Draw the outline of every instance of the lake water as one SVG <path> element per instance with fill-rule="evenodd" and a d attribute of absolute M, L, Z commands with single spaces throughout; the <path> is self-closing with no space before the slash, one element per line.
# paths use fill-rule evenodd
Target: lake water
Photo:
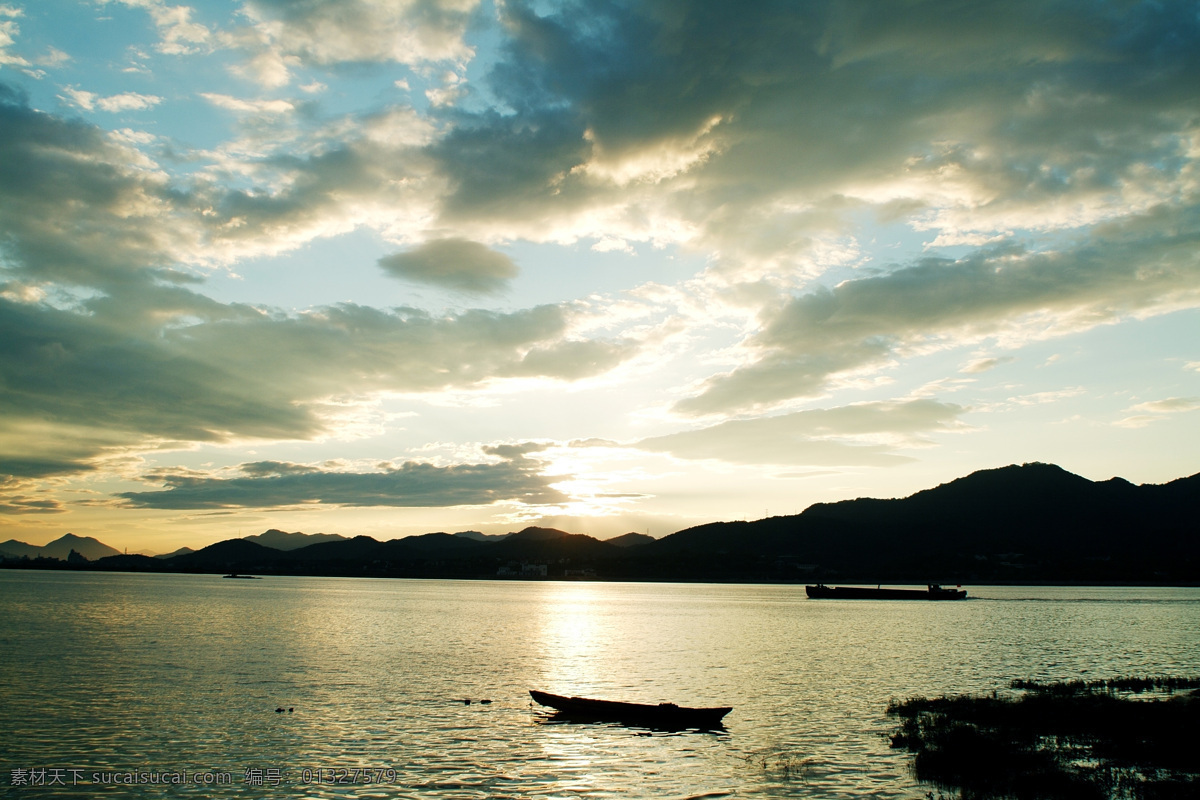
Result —
<path fill-rule="evenodd" d="M 422 581 L 274 577 L 252 581 L 206 576 L 112 574 L 2 570 L 0 582 L 0 795 L 15 797 L 153 797 L 474 798 L 923 797 L 928 789 L 910 778 L 907 755 L 888 748 L 888 699 L 1005 689 L 1012 678 L 1065 679 L 1140 674 L 1200 674 L 1200 588 L 970 587 L 971 600 L 951 603 L 807 600 L 802 586 Z M 601 698 L 734 707 L 722 732 L 669 734 L 614 725 L 546 724 L 526 693 L 529 688 Z"/>

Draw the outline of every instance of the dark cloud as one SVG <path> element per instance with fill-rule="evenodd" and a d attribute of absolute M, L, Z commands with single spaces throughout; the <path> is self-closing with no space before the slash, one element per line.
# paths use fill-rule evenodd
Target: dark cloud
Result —
<path fill-rule="evenodd" d="M 429 241 L 409 251 L 380 258 L 378 264 L 389 274 L 399 278 L 438 286 L 468 293 L 487 294 L 501 291 L 518 273 L 518 268 L 508 256 L 495 251 L 480 243 L 460 238 L 449 238 Z"/>
<path fill-rule="evenodd" d="M 0 372 L 5 379 L 0 391 L 6 410 L 6 425 L 22 419 L 66 426 L 125 432 L 133 436 L 194 441 L 219 441 L 234 433 L 257 437 L 293 437 L 314 431 L 320 426 L 310 412 L 293 404 L 291 396 L 273 389 L 270 379 L 249 384 L 220 365 L 218 355 L 174 346 L 160 338 L 136 338 L 89 315 L 0 300 L 0 336 L 7 344 L 0 352 Z"/>
<path fill-rule="evenodd" d="M 954 428 L 965 409 L 960 406 L 928 400 L 867 403 L 829 409 L 818 409 L 771 417 L 730 421 L 703 429 L 645 439 L 632 445 L 638 449 L 667 453 L 683 459 L 717 459 L 731 463 L 828 466 L 890 466 L 914 460 L 894 453 L 898 446 L 928 443 L 919 435 Z M 865 443 L 857 437 L 880 437 L 894 440 L 888 444 Z"/>
<path fill-rule="evenodd" d="M 454 129 L 430 148 L 430 155 L 437 160 L 438 169 L 451 183 L 451 191 L 444 201 L 443 214 L 448 221 L 465 224 L 496 219 L 536 225 L 536 220 L 585 207 L 590 200 L 587 192 L 582 192 L 563 176 L 585 161 L 590 149 L 584 138 L 585 129 L 570 109 L 550 110 L 531 109 L 515 117 L 491 113 L 475 118 L 458 115 Z"/>
<path fill-rule="evenodd" d="M 496 464 L 471 464 L 440 466 L 412 461 L 382 472 L 365 473 L 324 471 L 301 465 L 278 465 L 271 471 L 263 471 L 260 464 L 252 465 L 247 477 L 219 478 L 182 474 L 158 476 L 168 488 L 162 491 L 128 492 L 120 494 L 130 506 L 163 509 L 268 508 L 308 504 L 369 507 L 426 507 L 484 505 L 507 501 L 533 505 L 564 502 L 567 498 L 549 485 L 549 479 L 538 474 L 538 464 L 519 457 Z"/>
<path fill-rule="evenodd" d="M 486 446 L 482 449 L 486 454 L 497 456 L 507 460 L 514 460 L 534 452 L 539 452 L 547 449 L 550 445 L 546 443 L 534 442 L 525 442 L 516 444 L 505 444 Z"/>
<path fill-rule="evenodd" d="M 0 514 L 24 515 L 37 514 L 51 514 L 66 513 L 66 508 L 60 502 L 52 498 L 37 498 L 19 494 L 15 495 L 8 495 L 0 494 Z"/>
<path fill-rule="evenodd" d="M 274 477 L 304 474 L 311 474 L 320 472 L 319 468 L 309 465 L 275 461 L 260 461 L 240 464 L 239 470 L 245 475 L 253 478 Z"/>
<path fill-rule="evenodd" d="M 1127 188 L 1172 179 L 1188 164 L 1195 86 L 1200 80 L 1200 22 L 1186 4 L 1064 2 L 859 4 L 848 2 L 596 2 L 566 2 L 549 13 L 530 2 L 506 2 L 502 11 L 510 38 L 490 78 L 492 92 L 515 113 L 455 114 L 453 130 L 430 150 L 453 183 L 445 208 L 448 221 L 499 220 L 537 237 L 532 219 L 578 219 L 591 207 L 612 207 L 614 218 L 630 219 L 655 211 L 695 225 L 700 240 L 730 259 L 791 256 L 804 241 L 806 219 L 797 209 L 875 203 L 893 211 L 958 207 L 964 218 L 934 220 L 939 225 L 1005 231 L 1017 222 L 1060 228 L 1106 202 L 1119 215 Z"/>
<path fill-rule="evenodd" d="M 42 478 L 82 473 L 92 471 L 94 466 L 79 460 L 63 460 L 48 458 L 29 458 L 11 457 L 3 453 L 0 457 L 0 476 L 11 476 L 17 478 Z"/>
<path fill-rule="evenodd" d="M 148 168 L 138 153 L 114 144 L 100 129 L 80 121 L 65 120 L 30 108 L 22 97 L 10 91 L 0 93 L 0 220 L 4 236 L 0 240 L 0 267 L 19 279 L 112 289 L 140 279 L 137 273 L 170 263 L 178 229 L 166 223 L 176 198 L 160 173 Z"/>
<path fill-rule="evenodd" d="M 112 447 L 151 441 L 222 442 L 233 438 L 306 439 L 326 430 L 318 409 L 325 398 L 383 391 L 420 393 L 475 386 L 499 376 L 533 376 L 572 381 L 608 369 L 632 351 L 627 345 L 558 343 L 570 324 L 564 309 L 547 306 L 507 314 L 477 310 L 440 318 L 412 308 L 388 312 L 346 304 L 299 316 L 270 315 L 249 309 L 227 309 L 226 318 L 166 329 L 153 336 L 134 336 L 101 316 L 0 300 L 0 375 L 5 417 L 0 424 L 0 456 L 19 464 L 48 463 L 45 453 L 58 453 L 69 430 L 79 438 L 75 452 L 60 463 L 80 465 Z M 35 428 L 42 432 L 20 435 L 20 431 Z"/>

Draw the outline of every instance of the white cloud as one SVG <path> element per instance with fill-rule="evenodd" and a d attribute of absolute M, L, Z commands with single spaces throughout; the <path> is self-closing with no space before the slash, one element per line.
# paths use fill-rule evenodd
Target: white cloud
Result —
<path fill-rule="evenodd" d="M 87 111 L 91 111 L 97 108 L 105 112 L 114 113 L 131 110 L 142 110 L 154 107 L 162 102 L 162 97 L 132 93 L 125 93 L 104 97 L 100 96 L 95 93 L 79 89 L 73 86 L 63 87 L 63 95 L 59 95 L 60 99 Z"/>
<path fill-rule="evenodd" d="M 612 236 L 605 236 L 596 241 L 591 247 L 592 250 L 598 252 L 618 252 L 633 253 L 634 249 L 628 242 L 621 238 Z"/>
<path fill-rule="evenodd" d="M 1186 412 L 1200 408 L 1200 397 L 1172 397 L 1161 400 L 1144 402 L 1130 407 L 1128 411 L 1141 411 L 1159 414 Z"/>
<path fill-rule="evenodd" d="M 64 95 L 59 95 L 60 99 L 68 103 L 89 111 L 94 109 L 98 96 L 94 93 L 82 90 L 72 86 L 63 87 Z"/>
<path fill-rule="evenodd" d="M 141 110 L 150 108 L 162 102 L 162 97 L 133 93 L 124 93 L 99 99 L 95 102 L 102 110 L 113 113 L 129 110 Z"/>
<path fill-rule="evenodd" d="M 1164 419 L 1170 414 L 1185 413 L 1200 409 L 1200 397 L 1171 397 L 1160 400 L 1143 402 L 1127 408 L 1125 412 L 1140 412 L 1121 419 L 1114 423 L 1118 427 L 1135 429 L 1144 427 Z"/>
<path fill-rule="evenodd" d="M 123 144 L 142 146 L 151 144 L 158 139 L 155 135 L 145 131 L 138 131 L 128 128 L 123 128 L 114 131 L 109 134 L 111 138 Z"/>
<path fill-rule="evenodd" d="M 478 0 L 314 0 L 302 4 L 278 0 L 246 0 L 242 9 L 251 21 L 251 27 L 225 34 L 225 43 L 250 53 L 250 62 L 242 71 L 267 86 L 280 86 L 289 82 L 291 71 L 303 65 L 327 66 L 341 63 L 386 62 L 416 65 L 434 62 L 466 63 L 475 53 L 463 40 L 470 17 Z"/>
<path fill-rule="evenodd" d="M 930 432 L 955 430 L 963 427 L 957 418 L 966 410 L 961 406 L 928 400 L 864 403 L 837 408 L 802 411 L 784 415 L 729 421 L 707 428 L 645 439 L 634 444 L 639 449 L 668 453 L 684 459 L 715 459 L 734 463 L 814 466 L 857 465 L 888 466 L 912 460 L 894 453 L 897 448 L 926 446 L 928 442 L 922 435 Z"/>
<path fill-rule="evenodd" d="M 699 394 L 675 405 L 682 414 L 708 414 L 773 405 L 823 392 L 837 376 L 855 370 L 880 368 L 908 352 L 926 353 L 988 339 L 1009 343 L 1046 339 L 1129 318 L 1175 310 L 1182 304 L 1200 304 L 1200 265 L 1184 244 L 1200 231 L 1200 208 L 1163 208 L 1110 227 L 1078 250 L 1040 253 L 1010 247 L 982 251 L 957 261 L 927 259 L 881 276 L 848 280 L 831 289 L 813 291 L 764 314 L 763 327 L 745 341 L 746 363 L 733 371 L 710 379 Z M 1147 220 L 1176 220 L 1181 227 L 1142 239 Z"/>
<path fill-rule="evenodd" d="M 280 99 L 270 99 L 248 100 L 217 93 L 201 93 L 202 97 L 217 107 L 241 113 L 264 115 L 278 115 L 289 114 L 295 110 L 294 104 L 288 101 Z"/>
<path fill-rule="evenodd" d="M 976 374 L 989 371 L 1001 365 L 1013 362 L 1015 359 L 1012 357 L 1001 357 L 999 358 L 992 357 L 975 359 L 963 366 L 960 371 L 967 374 Z"/>
<path fill-rule="evenodd" d="M 7 66 L 22 67 L 29 66 L 29 61 L 8 51 L 16 42 L 16 38 L 20 32 L 20 26 L 15 20 L 23 16 L 23 11 L 19 8 L 6 5 L 0 7 L 0 67 Z"/>
<path fill-rule="evenodd" d="M 172 6 L 160 0 L 96 0 L 102 4 L 113 2 L 132 8 L 142 9 L 149 14 L 158 31 L 159 39 L 156 49 L 160 52 L 171 55 L 184 55 L 199 52 L 212 40 L 212 34 L 205 26 L 192 20 L 193 8 L 184 5 Z"/>

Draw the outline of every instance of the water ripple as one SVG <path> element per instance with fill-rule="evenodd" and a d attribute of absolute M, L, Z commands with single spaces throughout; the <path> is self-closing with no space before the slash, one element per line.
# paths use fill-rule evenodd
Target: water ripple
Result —
<path fill-rule="evenodd" d="M 0 571 L 0 702 L 6 710 L 0 765 L 12 769 L 77 768 L 86 774 L 154 771 L 229 776 L 226 784 L 103 786 L 105 798 L 271 796 L 309 798 L 606 798 L 650 796 L 691 800 L 730 797 L 765 798 L 924 797 L 904 755 L 887 747 L 885 707 L 891 698 L 1004 689 L 1014 676 L 1039 680 L 1196 671 L 1200 658 L 1200 590 L 980 587 L 968 604 L 808 602 L 797 587 L 525 583 L 278 578 L 236 588 L 213 577 Z M 528 700 L 528 689 L 652 702 L 734 705 L 724 731 L 666 733 L 617 725 L 552 722 Z M 89 796 L 99 786 L 56 789 L 55 797 Z M 274 775 L 279 786 L 248 783 Z"/>

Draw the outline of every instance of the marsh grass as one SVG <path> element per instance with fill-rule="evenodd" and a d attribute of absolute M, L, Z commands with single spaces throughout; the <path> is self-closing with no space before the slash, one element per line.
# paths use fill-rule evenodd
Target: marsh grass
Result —
<path fill-rule="evenodd" d="M 1012 687 L 1024 693 L 1014 697 L 992 695 L 917 698 L 889 703 L 888 714 L 899 718 L 900 724 L 891 734 L 892 746 L 913 752 L 915 777 L 943 789 L 957 790 L 963 799 L 1015 797 L 1019 800 L 1079 798 L 1148 800 L 1200 796 L 1200 750 L 1195 744 L 1200 724 L 1200 693 L 1182 693 L 1200 686 L 1200 678 L 1120 678 L 1104 681 L 1047 684 L 1014 680 Z"/>
<path fill-rule="evenodd" d="M 744 756 L 743 759 L 748 766 L 783 782 L 788 782 L 798 780 L 807 781 L 812 772 L 810 760 L 785 751 L 774 748 L 760 751 Z"/>

